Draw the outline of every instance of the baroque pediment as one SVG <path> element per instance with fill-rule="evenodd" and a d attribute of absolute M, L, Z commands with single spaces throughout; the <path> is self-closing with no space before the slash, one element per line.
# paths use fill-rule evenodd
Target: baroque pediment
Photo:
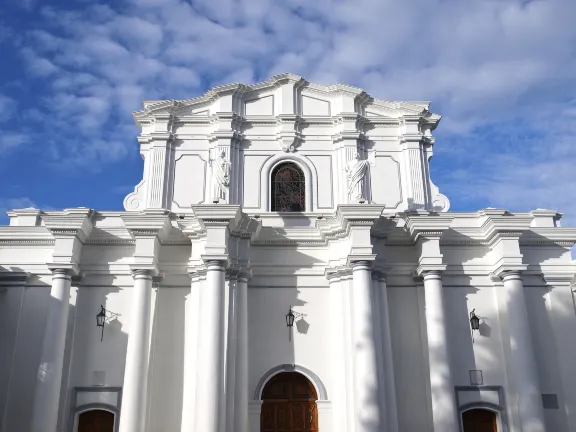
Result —
<path fill-rule="evenodd" d="M 245 84 L 235 83 L 213 87 L 202 95 L 185 100 L 145 101 L 143 109 L 134 113 L 134 117 L 137 123 L 148 122 L 158 116 L 191 117 L 209 117 L 217 113 L 231 112 L 243 117 L 271 117 L 288 114 L 303 117 L 332 117 L 344 114 L 355 114 L 370 119 L 386 118 L 395 119 L 412 116 L 428 117 L 432 121 L 437 122 L 440 117 L 428 111 L 430 102 L 425 101 L 403 102 L 379 100 L 372 97 L 362 89 L 344 84 L 336 84 L 326 85 L 309 82 L 300 76 L 288 73 L 284 73 L 272 77 L 265 81 L 253 84 Z"/>

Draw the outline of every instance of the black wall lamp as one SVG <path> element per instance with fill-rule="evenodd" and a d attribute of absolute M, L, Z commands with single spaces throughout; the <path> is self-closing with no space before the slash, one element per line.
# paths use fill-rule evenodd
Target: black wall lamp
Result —
<path fill-rule="evenodd" d="M 97 323 L 97 327 L 101 327 L 102 331 L 101 336 L 101 342 L 103 339 L 104 327 L 106 323 L 119 316 L 121 314 L 114 313 L 107 310 L 106 310 L 101 304 L 99 313 L 96 316 Z"/>
<path fill-rule="evenodd" d="M 291 340 L 292 330 L 296 318 L 302 318 L 306 316 L 307 315 L 303 314 L 293 311 L 292 306 L 290 306 L 289 311 L 286 315 L 286 322 L 287 326 L 289 329 L 289 340 Z"/>
<path fill-rule="evenodd" d="M 480 319 L 475 313 L 475 309 L 473 309 L 470 313 L 470 324 L 472 332 L 472 341 L 474 344 L 474 331 L 479 331 Z"/>

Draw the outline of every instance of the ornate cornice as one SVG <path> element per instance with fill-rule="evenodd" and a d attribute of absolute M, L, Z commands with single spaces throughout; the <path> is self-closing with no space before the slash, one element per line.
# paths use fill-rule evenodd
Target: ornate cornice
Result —
<path fill-rule="evenodd" d="M 166 237 L 171 225 L 168 211 L 162 210 L 146 210 L 148 211 L 134 212 L 127 212 L 121 215 L 122 220 L 126 228 L 132 237 L 134 239 L 150 237 L 158 237 L 161 241 Z"/>
<path fill-rule="evenodd" d="M 48 229 L 55 239 L 70 237 L 76 237 L 83 243 L 87 241 L 93 229 L 93 222 L 94 210 L 86 208 L 72 208 L 61 211 L 47 212 L 42 212 L 40 216 L 46 228 Z"/>

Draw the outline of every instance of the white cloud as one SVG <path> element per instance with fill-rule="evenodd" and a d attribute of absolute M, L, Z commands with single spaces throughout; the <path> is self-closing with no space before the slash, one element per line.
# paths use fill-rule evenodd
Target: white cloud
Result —
<path fill-rule="evenodd" d="M 450 191 L 452 202 L 476 199 L 493 206 L 514 207 L 521 210 L 544 206 L 566 210 L 576 215 L 576 190 L 569 167 L 576 163 L 572 141 L 576 94 L 576 25 L 576 3 L 572 0 L 486 0 L 469 3 L 455 0 L 415 0 L 410 2 L 390 0 L 289 0 L 277 3 L 270 0 L 219 0 L 187 2 L 179 0 L 122 0 L 111 7 L 86 3 L 85 9 L 69 10 L 43 6 L 40 10 L 46 24 L 22 33 L 26 42 L 21 51 L 31 74 L 50 85 L 39 106 L 21 116 L 43 122 L 43 132 L 54 157 L 84 165 L 121 160 L 135 144 L 130 112 L 140 108 L 141 99 L 186 98 L 199 94 L 207 86 L 233 81 L 256 81 L 287 70 L 324 83 L 343 82 L 360 86 L 378 98 L 432 100 L 434 109 L 445 116 L 438 132 L 437 153 L 443 160 L 436 184 Z M 20 138 L 14 132 L 11 141 L 13 149 Z M 10 146 L 4 137 L 0 147 Z"/>
<path fill-rule="evenodd" d="M 0 123 L 5 122 L 11 119 L 15 113 L 17 105 L 16 101 L 12 98 L 2 94 L 0 94 Z"/>
<path fill-rule="evenodd" d="M 30 137 L 26 133 L 12 132 L 9 131 L 4 133 L 0 134 L 0 159 L 7 156 L 9 153 L 9 151 L 14 151 L 18 147 L 30 141 Z"/>

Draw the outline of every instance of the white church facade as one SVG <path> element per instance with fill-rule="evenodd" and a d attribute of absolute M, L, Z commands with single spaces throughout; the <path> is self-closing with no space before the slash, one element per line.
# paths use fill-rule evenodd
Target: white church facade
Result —
<path fill-rule="evenodd" d="M 523 214 L 494 208 L 465 213 L 449 212 L 449 201 L 430 180 L 429 165 L 440 116 L 429 111 L 429 102 L 392 102 L 374 99 L 360 89 L 345 85 L 317 85 L 287 73 L 253 85 L 233 84 L 216 87 L 201 96 L 179 101 L 147 101 L 134 117 L 141 130 L 138 140 L 144 164 L 143 179 L 124 200 L 125 211 L 15 209 L 9 212 L 10 224 L 0 227 L 0 432 L 460 432 L 576 432 L 576 316 L 572 286 L 576 267 L 569 252 L 576 241 L 576 228 L 560 227 L 560 212 L 538 209 Z"/>

